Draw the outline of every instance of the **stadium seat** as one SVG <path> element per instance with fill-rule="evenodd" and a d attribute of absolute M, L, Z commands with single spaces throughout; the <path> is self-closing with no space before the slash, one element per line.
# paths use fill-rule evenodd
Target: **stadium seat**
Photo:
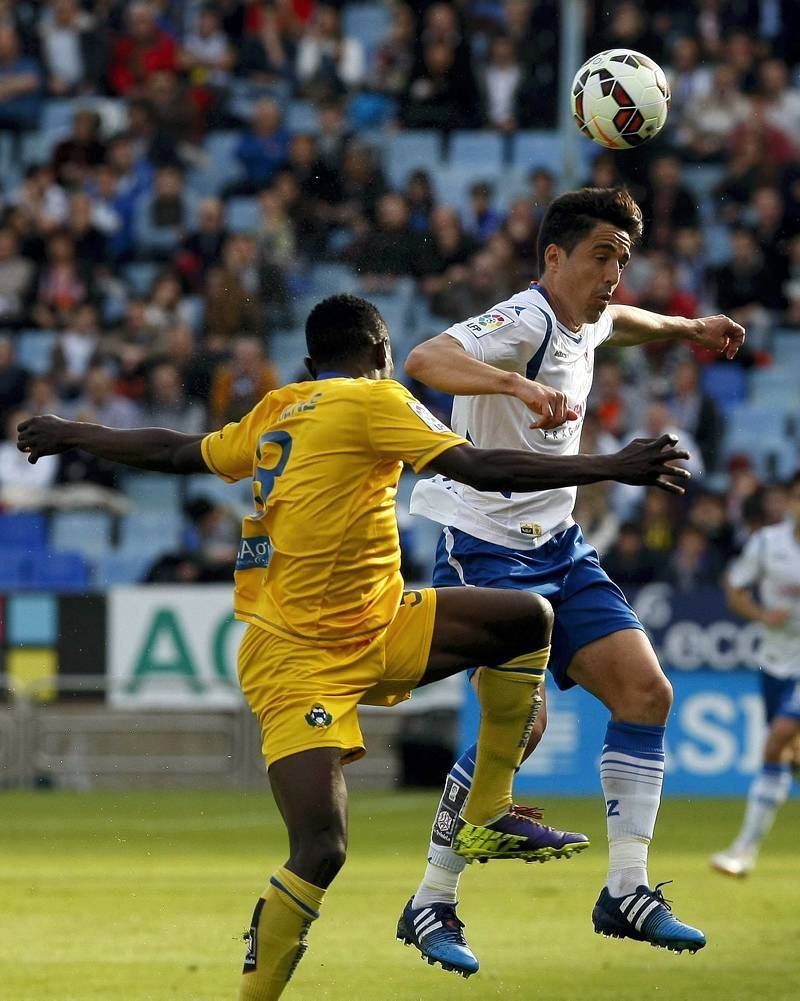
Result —
<path fill-rule="evenodd" d="M 259 208 L 257 199 L 253 197 L 234 197 L 228 203 L 227 214 L 228 228 L 233 232 L 249 232 L 256 228 L 259 216 Z"/>
<path fill-rule="evenodd" d="M 793 409 L 798 410 L 798 390 L 797 365 L 788 360 L 782 360 L 780 364 L 764 369 L 757 369 L 749 374 L 749 383 L 748 402 L 754 406 Z"/>
<path fill-rule="evenodd" d="M 80 100 L 70 99 L 49 99 L 43 103 L 39 124 L 42 131 L 47 132 L 59 129 L 71 129 L 74 116 L 77 109 L 81 104 Z"/>
<path fill-rule="evenodd" d="M 709 224 L 704 229 L 705 248 L 708 262 L 710 266 L 718 266 L 727 262 L 730 258 L 730 234 L 728 228 L 721 224 Z"/>
<path fill-rule="evenodd" d="M 222 130 L 211 132 L 206 136 L 203 146 L 205 157 L 204 162 L 190 171 L 187 177 L 187 185 L 200 196 L 221 194 L 226 187 L 235 183 L 242 177 L 243 167 L 234 155 L 242 134 L 235 131 Z"/>
<path fill-rule="evenodd" d="M 775 364 L 786 370 L 794 371 L 796 381 L 798 370 L 800 366 L 800 330 L 791 330 L 784 329 L 775 331 L 773 339 L 773 348 Z"/>
<path fill-rule="evenodd" d="M 134 504 L 138 513 L 156 513 L 164 511 L 177 511 L 180 506 L 182 487 L 182 478 L 178 476 L 165 476 L 160 473 L 124 473 L 121 480 L 121 490 Z"/>
<path fill-rule="evenodd" d="M 122 267 L 122 271 L 125 282 L 130 288 L 135 297 L 147 297 L 159 271 L 159 265 L 146 261 L 128 263 Z"/>
<path fill-rule="evenodd" d="M 90 558 L 106 553 L 111 547 L 112 518 L 108 513 L 100 511 L 59 511 L 52 515 L 50 529 L 50 545 L 53 550 L 59 552 L 71 551 L 80 553 Z"/>
<path fill-rule="evenodd" d="M 384 167 L 391 183 L 397 187 L 404 187 L 409 174 L 416 169 L 425 169 L 433 176 L 440 168 L 442 156 L 441 134 L 434 130 L 410 130 L 393 135 L 387 145 L 384 160 Z"/>
<path fill-rule="evenodd" d="M 554 131 L 526 130 L 517 132 L 512 136 L 511 153 L 511 161 L 512 165 L 528 172 L 539 167 L 543 167 L 557 176 L 563 168 L 563 144 L 561 136 Z"/>
<path fill-rule="evenodd" d="M 253 506 L 251 481 L 247 479 L 229 485 L 215 476 L 200 474 L 186 477 L 186 494 L 188 498 L 204 497 L 214 502 L 226 507 L 239 516 L 249 513 Z"/>
<path fill-rule="evenodd" d="M 502 170 L 505 160 L 505 138 L 496 132 L 470 130 L 456 132 L 451 136 L 448 157 L 450 166 L 479 166 L 488 173 L 496 173 Z"/>
<path fill-rule="evenodd" d="M 142 552 L 156 555 L 179 549 L 183 542 L 183 518 L 178 510 L 165 510 L 159 513 L 148 512 L 132 513 L 122 519 L 120 529 L 120 548 L 127 550 L 138 548 Z"/>
<path fill-rule="evenodd" d="M 353 269 L 349 265 L 333 263 L 323 263 L 315 266 L 311 275 L 311 291 L 319 299 L 338 293 L 356 293 L 359 289 L 358 277 Z"/>
<path fill-rule="evenodd" d="M 757 407 L 748 402 L 739 405 L 728 412 L 726 420 L 726 433 L 743 438 L 750 436 L 760 439 L 765 447 L 774 443 L 785 435 L 787 420 L 790 412 L 776 407 Z"/>
<path fill-rule="evenodd" d="M 364 47 L 368 63 L 383 39 L 387 36 L 391 23 L 391 9 L 388 4 L 368 3 L 349 4 L 344 8 L 342 22 L 343 34 L 357 38 Z"/>
<path fill-rule="evenodd" d="M 319 112 L 315 105 L 307 101 L 294 100 L 289 103 L 284 116 L 284 125 L 291 134 L 302 133 L 311 133 L 315 134 L 319 132 Z"/>
<path fill-rule="evenodd" d="M 37 513 L 6 513 L 0 515 L 0 548 L 5 556 L 10 550 L 37 551 L 44 549 L 47 543 L 47 521 L 44 515 Z"/>
<path fill-rule="evenodd" d="M 709 200 L 714 189 L 720 182 L 725 175 L 726 169 L 724 165 L 710 164 L 685 164 L 682 169 L 682 179 L 684 183 L 699 201 Z"/>
<path fill-rule="evenodd" d="M 94 560 L 92 579 L 94 585 L 99 588 L 134 584 L 140 582 L 155 561 L 154 557 L 140 548 L 114 550 Z"/>
<path fill-rule="evenodd" d="M 16 341 L 16 359 L 18 364 L 29 372 L 35 375 L 45 374 L 51 370 L 53 351 L 58 337 L 57 332 L 34 329 L 22 331 Z"/>
<path fill-rule="evenodd" d="M 55 146 L 69 136 L 71 130 L 67 127 L 61 127 L 45 131 L 41 130 L 27 133 L 22 138 L 20 153 L 20 158 L 23 168 L 35 165 L 49 163 Z"/>
<path fill-rule="evenodd" d="M 89 570 L 86 562 L 79 552 L 49 552 L 40 560 L 33 561 L 29 564 L 25 585 L 32 588 L 38 588 L 68 591 L 83 590 L 89 586 Z"/>
<path fill-rule="evenodd" d="M 744 370 L 738 365 L 723 362 L 709 365 L 702 370 L 702 383 L 704 391 L 714 400 L 723 412 L 727 412 L 745 400 L 747 393 L 747 376 Z"/>

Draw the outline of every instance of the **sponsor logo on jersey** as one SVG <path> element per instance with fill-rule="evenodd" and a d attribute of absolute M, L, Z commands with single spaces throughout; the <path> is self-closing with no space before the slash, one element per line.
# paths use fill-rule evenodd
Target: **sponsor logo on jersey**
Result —
<path fill-rule="evenodd" d="M 326 728 L 330 726 L 333 721 L 333 716 L 320 704 L 318 703 L 313 705 L 308 713 L 304 717 L 309 726 L 313 728 Z"/>
<path fill-rule="evenodd" d="M 423 404 L 415 400 L 413 401 L 408 401 L 408 405 L 413 412 L 432 430 L 439 433 L 450 433 L 451 429 L 432 414 Z"/>
<path fill-rule="evenodd" d="M 537 523 L 521 522 L 520 525 L 520 532 L 524 535 L 535 537 L 539 537 L 542 533 L 542 529 L 541 525 Z"/>
<path fill-rule="evenodd" d="M 241 537 L 235 567 L 237 571 L 259 568 L 266 568 L 269 563 L 272 550 L 270 540 L 266 535 L 247 538 Z"/>
<path fill-rule="evenodd" d="M 465 322 L 465 326 L 478 338 L 486 334 L 497 330 L 508 325 L 512 325 L 515 321 L 504 313 L 495 310 L 472 318 Z"/>

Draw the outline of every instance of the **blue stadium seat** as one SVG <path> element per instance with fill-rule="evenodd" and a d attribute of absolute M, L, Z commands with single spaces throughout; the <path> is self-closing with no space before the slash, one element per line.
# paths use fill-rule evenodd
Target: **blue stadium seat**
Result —
<path fill-rule="evenodd" d="M 78 107 L 83 103 L 79 100 L 73 99 L 48 99 L 42 106 L 39 124 L 41 130 L 46 132 L 61 129 L 71 129 L 73 118 Z"/>
<path fill-rule="evenodd" d="M 178 510 L 166 510 L 159 513 L 146 512 L 129 514 L 122 519 L 120 531 L 120 547 L 127 550 L 138 548 L 144 553 L 158 554 L 179 549 L 183 541 L 183 518 Z"/>
<path fill-rule="evenodd" d="M 22 331 L 16 341 L 16 359 L 19 365 L 31 373 L 36 375 L 45 374 L 51 370 L 53 350 L 57 340 L 57 332 L 33 329 Z"/>
<path fill-rule="evenodd" d="M 144 472 L 140 473 L 132 472 L 123 474 L 121 481 L 122 492 L 132 501 L 139 513 L 157 513 L 165 511 L 175 511 L 179 510 L 182 488 L 182 477 Z"/>
<path fill-rule="evenodd" d="M 284 115 L 284 125 L 291 134 L 302 133 L 310 133 L 315 134 L 319 132 L 319 113 L 317 108 L 312 102 L 297 100 L 289 102 Z"/>
<path fill-rule="evenodd" d="M 315 265 L 311 277 L 311 292 L 320 299 L 338 293 L 357 292 L 359 288 L 358 278 L 353 268 L 345 264 L 329 263 Z"/>
<path fill-rule="evenodd" d="M 511 161 L 512 165 L 528 172 L 539 167 L 544 167 L 557 177 L 563 168 L 563 144 L 561 136 L 556 131 L 533 130 L 517 131 L 512 137 L 511 154 Z"/>
<path fill-rule="evenodd" d="M 472 164 L 453 165 L 438 169 L 431 179 L 436 196 L 437 202 L 455 207 L 463 217 L 469 207 L 469 191 L 473 184 L 484 181 L 490 184 L 495 192 L 505 191 L 505 173 L 500 174 L 496 171 L 483 166 L 479 160 Z M 514 175 L 513 192 L 520 193 L 519 175 Z M 498 197 L 495 201 L 496 206 L 500 200 Z"/>
<path fill-rule="evenodd" d="M 253 507 L 251 480 L 245 479 L 234 484 L 227 484 L 216 476 L 201 474 L 186 477 L 186 493 L 189 498 L 203 497 L 228 508 L 238 515 L 243 515 L 251 511 Z"/>
<path fill-rule="evenodd" d="M 775 363 L 785 369 L 792 369 L 795 375 L 795 381 L 800 367 L 800 330 L 793 330 L 783 329 L 775 331 L 773 338 L 773 347 Z"/>
<path fill-rule="evenodd" d="M 387 145 L 384 160 L 384 167 L 392 185 L 396 187 L 404 187 L 409 174 L 415 169 L 426 169 L 432 176 L 439 170 L 442 160 L 442 147 L 441 134 L 435 130 L 411 130 L 394 134 Z"/>
<path fill-rule="evenodd" d="M 471 130 L 455 132 L 451 137 L 449 151 L 449 165 L 454 166 L 480 166 L 488 173 L 496 173 L 502 170 L 505 159 L 505 137 L 495 132 Z"/>
<path fill-rule="evenodd" d="M 752 371 L 749 376 L 748 402 L 754 406 L 793 409 L 797 410 L 800 393 L 798 389 L 797 366 L 787 359 L 782 359 L 780 363 L 769 368 Z"/>
<path fill-rule="evenodd" d="M 45 548 L 47 543 L 47 522 L 44 515 L 37 513 L 8 513 L 0 515 L 0 549 L 3 553 L 3 559 L 10 550 L 30 551 L 37 552 Z"/>
<path fill-rule="evenodd" d="M 228 228 L 233 232 L 248 232 L 255 229 L 259 219 L 259 208 L 257 199 L 253 197 L 233 197 L 228 203 L 227 216 Z"/>
<path fill-rule="evenodd" d="M 727 226 L 715 222 L 706 226 L 703 231 L 707 261 L 710 266 L 717 266 L 727 263 L 730 258 L 730 233 Z"/>
<path fill-rule="evenodd" d="M 700 201 L 704 201 L 710 198 L 714 189 L 718 185 L 725 175 L 726 169 L 724 165 L 710 164 L 685 164 L 682 168 L 682 176 L 683 182 L 696 197 Z"/>
<path fill-rule="evenodd" d="M 29 565 L 26 585 L 32 588 L 37 588 L 67 591 L 78 591 L 86 589 L 89 585 L 89 570 L 87 564 L 81 554 L 76 552 L 66 552 L 54 553 L 46 553 L 44 559 L 34 561 Z"/>
<path fill-rule="evenodd" d="M 745 400 L 747 393 L 747 375 L 739 365 L 733 365 L 727 362 L 721 362 L 706 366 L 702 371 L 702 383 L 704 391 L 711 396 L 722 411 L 727 412 Z"/>
<path fill-rule="evenodd" d="M 786 433 L 787 418 L 790 416 L 788 411 L 774 406 L 770 407 L 758 407 L 748 403 L 742 403 L 728 412 L 726 419 L 726 433 L 742 438 L 753 437 L 762 441 L 762 446 L 766 447 L 783 438 Z"/>
<path fill-rule="evenodd" d="M 241 132 L 224 130 L 211 132 L 206 136 L 203 146 L 206 157 L 205 162 L 191 170 L 187 176 L 187 186 L 201 196 L 221 194 L 225 188 L 241 179 L 243 172 L 242 166 L 236 157 L 235 152 L 241 137 Z"/>
<path fill-rule="evenodd" d="M 391 23 L 391 9 L 388 4 L 376 3 L 349 4 L 344 8 L 342 21 L 343 33 L 359 39 L 364 47 L 368 62 L 382 40 L 387 36 Z"/>
<path fill-rule="evenodd" d="M 124 281 L 130 288 L 135 297 L 147 297 L 159 271 L 159 265 L 153 262 L 143 261 L 140 262 L 133 262 L 123 265 L 122 270 Z"/>
<path fill-rule="evenodd" d="M 111 547 L 112 515 L 102 511 L 59 511 L 52 515 L 50 529 L 50 545 L 56 552 L 65 552 L 69 551 L 81 553 L 91 558 L 106 553 Z"/>
<path fill-rule="evenodd" d="M 154 556 L 138 547 L 133 549 L 121 549 L 110 552 L 94 561 L 93 573 L 92 577 L 94 585 L 99 588 L 123 585 L 130 585 L 140 582 L 155 561 Z"/>
<path fill-rule="evenodd" d="M 50 162 L 55 146 L 69 136 L 71 129 L 62 127 L 45 131 L 41 130 L 27 133 L 23 136 L 20 149 L 20 159 L 23 167 L 42 164 Z"/>

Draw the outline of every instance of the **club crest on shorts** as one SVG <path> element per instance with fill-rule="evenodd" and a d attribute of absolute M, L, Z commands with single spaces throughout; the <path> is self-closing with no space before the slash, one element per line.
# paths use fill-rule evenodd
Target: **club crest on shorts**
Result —
<path fill-rule="evenodd" d="M 323 705 L 317 703 L 312 706 L 310 710 L 304 717 L 309 726 L 313 728 L 327 728 L 332 723 L 333 719 L 332 715 L 325 709 Z"/>

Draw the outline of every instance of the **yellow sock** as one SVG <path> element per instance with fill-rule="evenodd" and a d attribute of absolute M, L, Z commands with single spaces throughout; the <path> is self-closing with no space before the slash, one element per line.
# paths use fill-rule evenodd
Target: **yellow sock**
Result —
<path fill-rule="evenodd" d="M 538 692 L 549 656 L 549 647 L 524 655 L 496 668 L 481 667 L 477 679 L 477 692 L 481 707 L 481 717 L 474 774 L 471 789 L 462 812 L 463 818 L 474 825 L 486 825 L 502 815 L 511 805 L 513 778 L 519 766 L 541 703 Z"/>
<path fill-rule="evenodd" d="M 275 1001 L 282 993 L 307 947 L 305 940 L 311 922 L 317 918 L 325 895 L 325 890 L 307 882 L 286 868 L 282 867 L 273 874 L 266 890 L 256 905 L 249 934 L 249 945 L 244 965 L 238 1001 Z"/>

